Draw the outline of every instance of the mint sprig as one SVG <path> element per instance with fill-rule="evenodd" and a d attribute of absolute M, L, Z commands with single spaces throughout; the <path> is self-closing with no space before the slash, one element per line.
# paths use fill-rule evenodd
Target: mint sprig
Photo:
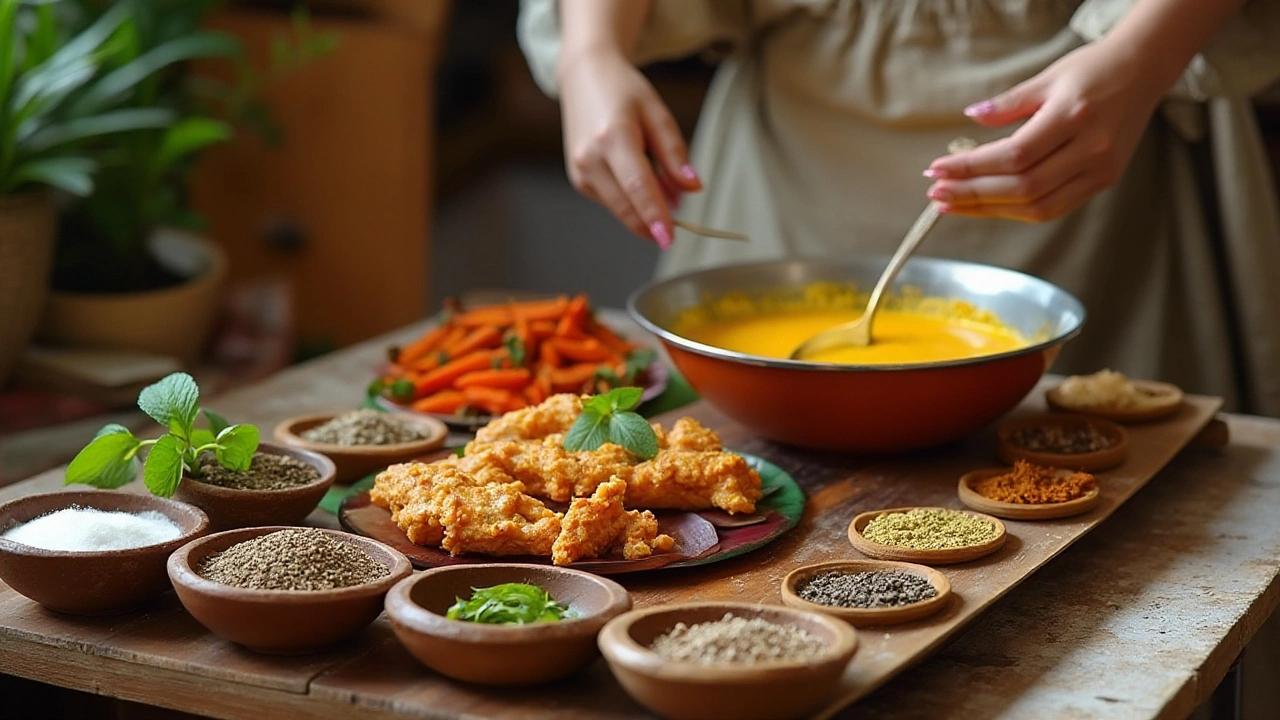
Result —
<path fill-rule="evenodd" d="M 565 435 L 564 448 L 571 451 L 588 451 L 595 450 L 605 443 L 615 443 L 641 459 L 652 459 L 658 452 L 658 443 L 656 435 L 647 420 L 631 410 L 641 403 L 643 389 L 636 387 L 620 387 L 582 401 L 582 413 Z"/>
<path fill-rule="evenodd" d="M 143 440 L 121 425 L 111 424 L 103 427 L 94 439 L 69 464 L 65 477 L 66 484 L 80 483 L 102 488 L 117 488 L 137 478 L 137 453 L 144 448 L 149 448 L 143 470 L 144 482 L 153 494 L 163 497 L 173 496 L 184 472 L 193 477 L 200 476 L 199 454 L 211 450 L 221 465 L 234 471 L 246 471 L 259 443 L 259 430 L 251 425 L 231 425 L 217 413 L 199 408 L 199 391 L 194 379 L 184 373 L 175 373 L 143 389 L 139 396 L 138 405 L 145 413 L 170 431 L 157 439 Z M 195 423 L 200 414 L 205 415 L 209 428 L 196 428 Z"/>

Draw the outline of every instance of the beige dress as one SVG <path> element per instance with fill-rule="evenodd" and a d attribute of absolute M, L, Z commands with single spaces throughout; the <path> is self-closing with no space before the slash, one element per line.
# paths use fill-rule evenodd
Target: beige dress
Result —
<path fill-rule="evenodd" d="M 1011 131 L 982 129 L 961 115 L 962 107 L 997 94 L 1038 73 L 1065 53 L 1105 33 L 1131 4 L 1131 0 L 657 0 L 637 50 L 640 63 L 713 49 L 724 52 L 690 150 L 707 190 L 685 197 L 680 215 L 697 223 L 749 232 L 751 244 L 708 241 L 681 234 L 659 263 L 660 276 L 708 266 L 762 259 L 890 252 L 926 203 L 923 170 L 958 134 L 988 141 Z M 1089 311 L 1086 331 L 1065 350 L 1055 370 L 1081 373 L 1112 366 L 1134 376 L 1172 381 L 1191 391 L 1223 395 L 1234 409 L 1280 416 L 1280 209 L 1248 98 L 1280 77 L 1280 2 L 1253 1 L 1193 63 L 1154 119 L 1121 182 L 1065 218 L 1041 224 L 944 216 L 919 252 L 1016 268 L 1046 278 L 1080 297 Z M 537 80 L 554 95 L 554 68 L 559 46 L 556 0 L 523 0 L 519 36 Z"/>

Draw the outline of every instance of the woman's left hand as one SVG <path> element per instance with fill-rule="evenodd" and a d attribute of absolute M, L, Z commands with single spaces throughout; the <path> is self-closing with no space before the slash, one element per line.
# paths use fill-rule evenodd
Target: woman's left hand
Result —
<path fill-rule="evenodd" d="M 937 180 L 926 193 L 945 213 L 1038 222 L 1054 219 L 1078 208 L 1099 191 L 1114 184 L 1121 177 L 1166 88 L 1146 69 L 1141 58 L 1121 47 L 1111 47 L 1104 38 L 1070 52 L 1036 76 L 993 99 L 966 108 L 965 113 L 983 126 L 996 127 L 1027 119 L 1012 135 L 958 154 L 937 158 L 923 174 Z"/>

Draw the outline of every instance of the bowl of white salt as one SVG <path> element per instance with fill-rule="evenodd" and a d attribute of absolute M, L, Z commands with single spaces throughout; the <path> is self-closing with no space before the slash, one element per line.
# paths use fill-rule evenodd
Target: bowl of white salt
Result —
<path fill-rule="evenodd" d="M 208 531 L 208 517 L 192 505 L 153 496 L 106 490 L 79 490 L 25 496 L 0 505 L 0 579 L 19 593 L 51 609 L 78 615 L 105 615 L 123 613 L 139 607 L 170 588 L 165 561 L 174 550 Z"/>

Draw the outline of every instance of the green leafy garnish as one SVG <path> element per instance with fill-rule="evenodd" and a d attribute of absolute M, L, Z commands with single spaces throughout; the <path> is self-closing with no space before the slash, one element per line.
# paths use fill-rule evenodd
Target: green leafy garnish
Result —
<path fill-rule="evenodd" d="M 511 335 L 504 339 L 503 344 L 508 353 L 512 363 L 516 367 L 524 367 L 526 358 L 526 349 L 524 343 L 518 336 Z"/>
<path fill-rule="evenodd" d="M 632 410 L 642 401 L 643 389 L 636 387 L 620 387 L 582 401 L 582 413 L 571 427 L 564 440 L 564 448 L 571 451 L 588 451 L 597 449 L 605 443 L 614 443 L 642 459 L 650 459 L 658 453 L 658 443 L 656 435 L 646 420 Z"/>
<path fill-rule="evenodd" d="M 149 447 L 143 469 L 144 482 L 153 494 L 167 498 L 175 493 L 184 473 L 197 478 L 200 472 L 198 461 L 201 452 L 211 451 L 222 466 L 239 473 L 247 470 L 259 443 L 259 430 L 251 425 L 230 425 L 220 414 L 199 408 L 199 392 L 195 381 L 186 373 L 174 373 L 141 391 L 138 402 L 140 409 L 170 431 L 157 439 L 141 440 L 125 427 L 114 423 L 104 426 L 93 440 L 72 460 L 65 474 L 65 484 L 81 483 L 103 488 L 117 488 L 135 479 L 137 474 L 136 456 L 143 447 Z M 195 428 L 195 421 L 202 413 L 208 422 L 209 428 Z"/>
<path fill-rule="evenodd" d="M 406 401 L 412 400 L 415 392 L 414 382 L 406 379 L 402 378 L 394 381 L 390 387 L 390 393 L 393 398 L 397 400 Z"/>
<path fill-rule="evenodd" d="M 447 613 L 448 619 L 491 624 L 530 624 L 540 622 L 555 622 L 565 618 L 570 610 L 558 603 L 540 586 L 522 583 L 507 583 L 485 588 L 472 588 L 473 594 L 469 600 L 458 597 Z"/>
<path fill-rule="evenodd" d="M 630 353 L 625 360 L 624 377 L 621 379 L 626 383 L 634 383 L 641 373 L 643 373 L 656 358 L 656 353 L 653 349 L 647 348 L 638 348 Z"/>

